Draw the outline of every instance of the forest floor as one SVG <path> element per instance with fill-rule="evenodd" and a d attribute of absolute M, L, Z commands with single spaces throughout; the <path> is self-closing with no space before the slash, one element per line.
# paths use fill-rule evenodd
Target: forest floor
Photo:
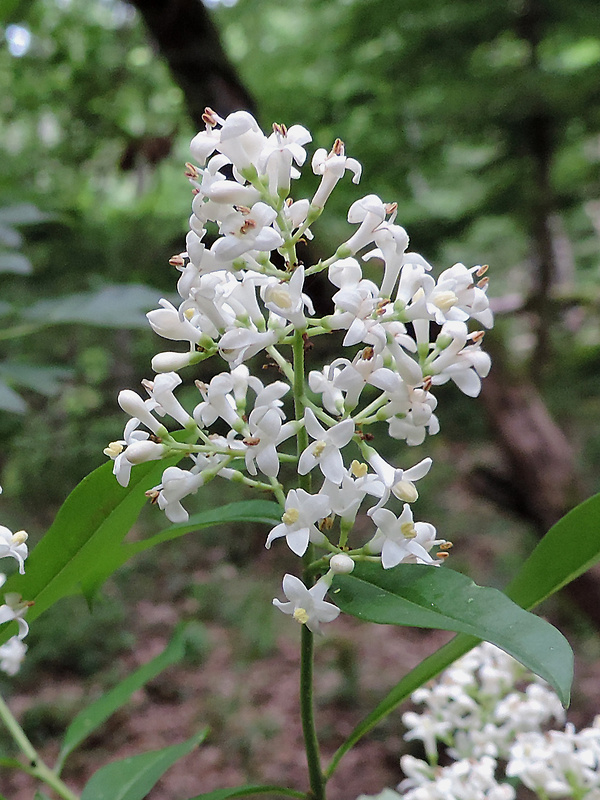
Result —
<path fill-rule="evenodd" d="M 129 703 L 92 734 L 69 759 L 62 778 L 78 794 L 93 773 L 108 762 L 181 742 L 206 726 L 211 729 L 204 743 L 168 771 L 148 795 L 148 800 L 186 800 L 215 789 L 248 783 L 286 785 L 306 791 L 308 784 L 298 709 L 298 626 L 272 608 L 271 599 L 278 590 L 273 576 L 273 553 L 265 553 L 260 532 L 251 570 L 247 552 L 224 551 L 190 539 L 184 545 L 172 543 L 166 551 L 152 551 L 108 586 L 108 599 L 118 610 L 117 618 L 90 616 L 83 601 L 63 601 L 44 617 L 45 625 L 33 627 L 25 673 L 13 682 L 9 704 L 50 766 L 58 754 L 60 735 L 77 712 L 163 650 L 179 620 L 190 622 L 192 646 L 185 658 L 135 693 Z M 317 717 L 325 763 L 354 728 L 402 676 L 451 637 L 445 632 L 365 624 L 341 615 L 316 642 L 316 679 Z M 403 779 L 398 759 L 405 751 L 420 755 L 418 743 L 405 743 L 402 719 L 406 704 L 395 711 L 343 758 L 328 787 L 328 800 L 353 800 L 362 793 L 375 794 Z M 597 635 L 576 621 L 571 608 L 555 601 L 543 612 L 568 635 L 578 655 L 572 707 L 568 718 L 578 726 L 589 725 L 600 708 L 600 648 Z M 0 775 L 0 795 L 7 800 L 34 800 L 36 782 L 23 773 L 5 770 Z M 485 565 L 498 560 L 497 537 L 463 541 L 461 548 Z M 294 567 L 280 550 L 281 573 Z M 10 743 L 0 737 L 0 751 L 10 749 Z M 86 620 L 81 633 L 76 615 Z"/>

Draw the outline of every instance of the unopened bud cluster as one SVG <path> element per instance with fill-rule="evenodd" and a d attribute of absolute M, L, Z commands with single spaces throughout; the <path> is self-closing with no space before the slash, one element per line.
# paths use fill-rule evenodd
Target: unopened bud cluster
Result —
<path fill-rule="evenodd" d="M 272 493 L 282 507 L 282 521 L 269 532 L 266 546 L 283 537 L 293 552 L 302 557 L 311 544 L 322 550 L 320 580 L 310 589 L 291 575 L 283 580 L 288 602 L 275 604 L 314 631 L 340 612 L 323 599 L 335 573 L 349 573 L 357 559 L 380 560 L 386 570 L 402 563 L 440 564 L 450 544 L 438 538 L 432 525 L 414 520 L 412 504 L 419 498 L 415 483 L 431 469 L 431 458 L 402 470 L 388 463 L 374 446 L 377 435 L 417 445 L 439 429 L 434 388 L 452 380 L 465 394 L 476 397 L 491 360 L 481 348 L 482 332 L 470 330 L 469 321 L 492 326 L 484 267 L 451 266 L 435 279 L 425 258 L 408 250 L 408 234 L 396 221 L 396 205 L 369 194 L 353 203 L 348 211 L 349 235 L 328 258 L 307 266 L 298 261 L 296 246 L 313 238 L 313 227 L 337 184 L 348 170 L 355 184 L 360 180 L 361 164 L 347 156 L 339 138 L 330 152 L 318 148 L 312 159 L 312 170 L 321 180 L 311 199 L 292 200 L 289 190 L 305 162 L 310 133 L 302 126 L 275 125 L 267 137 L 250 114 L 238 111 L 223 119 L 208 108 L 203 116 L 207 127 L 191 141 L 193 161 L 185 169 L 194 191 L 186 250 L 169 261 L 178 272 L 179 306 L 164 299 L 147 316 L 153 331 L 181 347 L 157 354 L 151 363 L 156 377 L 144 382 L 145 396 L 127 389 L 120 393 L 119 404 L 130 417 L 122 439 L 106 448 L 119 483 L 127 486 L 133 465 L 183 454 L 191 460 L 187 467 L 167 466 L 160 483 L 147 494 L 176 523 L 189 519 L 181 501 L 217 477 L 241 482 Z M 317 273 L 332 286 L 329 313 L 317 315 L 305 282 Z M 305 366 L 310 340 L 327 335 L 336 354 L 328 363 Z M 349 539 L 359 509 L 365 508 L 373 530 L 368 543 L 359 547 Z M 185 409 L 175 395 L 184 369 L 199 391 L 195 408 Z M 275 366 L 279 373 L 269 382 L 252 374 L 247 364 L 251 359 Z M 222 361 L 222 370 L 205 381 L 195 367 L 212 355 Z M 378 281 L 362 276 L 367 261 Z M 173 424 L 184 434 L 173 436 Z"/>

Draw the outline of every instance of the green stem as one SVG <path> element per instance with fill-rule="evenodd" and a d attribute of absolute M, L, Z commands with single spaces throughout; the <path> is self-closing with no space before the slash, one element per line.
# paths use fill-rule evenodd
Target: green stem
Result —
<path fill-rule="evenodd" d="M 314 641 L 312 632 L 303 624 L 301 641 L 300 682 L 300 710 L 312 797 L 316 800 L 325 800 L 325 782 L 322 769 L 319 745 L 316 730 L 314 714 L 313 667 Z M 296 330 L 294 335 L 293 350 L 293 384 L 295 415 L 297 421 L 303 420 L 306 403 L 305 390 L 305 375 L 303 330 Z M 310 586 L 315 580 L 308 569 L 313 559 L 313 546 L 310 544 L 303 558 L 305 583 Z M 299 456 L 308 445 L 308 434 L 304 426 L 297 432 L 297 452 Z M 311 486 L 310 474 L 299 476 L 299 487 L 310 493 Z"/>
<path fill-rule="evenodd" d="M 79 800 L 78 796 L 69 789 L 62 781 L 42 760 L 13 715 L 2 697 L 0 697 L 0 718 L 4 723 L 8 731 L 29 762 L 29 766 L 25 770 L 29 774 L 40 780 L 50 787 L 65 800 Z"/>
<path fill-rule="evenodd" d="M 325 800 L 325 780 L 321 766 L 319 745 L 316 733 L 314 714 L 313 691 L 313 667 L 314 635 L 304 624 L 302 627 L 301 646 L 300 699 L 300 707 L 303 732 L 309 772 L 309 777 L 313 800 Z"/>

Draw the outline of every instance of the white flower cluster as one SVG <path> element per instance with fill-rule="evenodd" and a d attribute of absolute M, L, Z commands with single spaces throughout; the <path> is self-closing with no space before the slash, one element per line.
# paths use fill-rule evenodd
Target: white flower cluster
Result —
<path fill-rule="evenodd" d="M 422 741 L 428 761 L 405 755 L 400 759 L 406 777 L 395 792 L 389 789 L 376 797 L 358 800 L 494 800 L 512 800 L 516 797 L 515 779 L 537 794 L 540 800 L 571 798 L 578 800 L 600 800 L 600 715 L 591 726 L 578 732 L 568 723 L 563 730 L 544 730 L 550 726 L 564 724 L 564 711 L 556 694 L 539 678 L 528 672 L 512 658 L 492 645 L 484 643 L 459 660 L 432 685 L 418 689 L 412 696 L 413 703 L 425 706 L 423 713 L 408 712 L 403 715 L 403 721 L 409 729 L 405 739 Z M 439 743 L 454 761 L 446 767 L 437 766 Z M 520 684 L 528 684 L 522 689 L 515 688 Z"/>
<path fill-rule="evenodd" d="M 313 544 L 322 548 L 338 571 L 349 571 L 357 558 L 379 559 L 386 570 L 402 563 L 440 564 L 450 547 L 427 522 L 415 522 L 411 506 L 418 496 L 415 484 L 432 467 L 429 457 L 405 470 L 392 467 L 369 443 L 374 435 L 365 429 L 382 423 L 390 436 L 416 446 L 439 430 L 433 388 L 452 380 L 466 395 L 476 396 L 491 361 L 481 348 L 482 331 L 470 331 L 469 321 L 492 326 L 484 267 L 452 266 L 434 280 L 430 266 L 420 255 L 407 251 L 408 235 L 395 221 L 396 205 L 369 194 L 351 205 L 347 220 L 358 228 L 328 258 L 308 267 L 299 262 L 295 247 L 308 238 L 330 194 L 347 169 L 358 184 L 362 166 L 345 155 L 343 142 L 336 140 L 330 153 L 318 148 L 312 159 L 312 170 L 321 180 L 311 199 L 291 200 L 290 188 L 305 160 L 310 134 L 304 127 L 276 125 L 267 137 L 250 114 L 240 111 L 223 119 L 208 108 L 203 116 L 207 127 L 191 141 L 194 164 L 186 165 L 194 194 L 186 250 L 170 260 L 180 273 L 177 286 L 181 301 L 177 307 L 165 299 L 147 317 L 154 331 L 167 340 L 187 343 L 186 350 L 162 352 L 153 357 L 154 380 L 143 382 L 147 397 L 126 389 L 119 394 L 120 407 L 131 416 L 121 440 L 111 443 L 104 453 L 113 459 L 116 478 L 125 487 L 133 465 L 179 454 L 190 456 L 190 468 L 166 467 L 160 484 L 147 492 L 173 523 L 189 519 L 181 500 L 217 476 L 272 492 L 282 507 L 282 520 L 269 533 L 266 546 L 281 537 L 299 557 Z M 307 596 L 289 575 L 283 583 L 288 602 L 278 606 L 313 629 L 332 618 L 331 605 L 322 600 L 332 580 L 331 569 Z M 227 368 L 206 381 L 196 380 L 198 403 L 187 412 L 173 393 L 183 381 L 177 372 L 215 355 L 220 356 Z M 312 338 L 330 334 L 344 354 L 305 373 L 305 352 Z M 318 272 L 328 276 L 333 292 L 330 313 L 318 317 L 304 282 Z M 367 544 L 352 551 L 347 541 L 358 511 L 372 497 L 367 513 L 375 530 Z M 268 384 L 251 374 L 245 362 L 260 354 L 279 369 L 278 379 Z M 283 462 L 294 466 L 295 481 L 288 490 L 280 475 Z M 160 420 L 168 416 L 183 432 L 177 439 Z M 381 270 L 378 282 L 362 276 L 367 261 L 371 273 Z M 319 489 L 313 492 L 308 477 L 321 473 Z M 297 438 L 300 449 L 291 453 L 289 439 Z M 399 512 L 387 507 L 398 499 L 402 504 Z M 331 541 L 339 519 L 339 541 Z"/>
<path fill-rule="evenodd" d="M 30 603 L 23 601 L 20 595 L 13 592 L 5 593 L 5 603 L 0 605 L 0 624 L 12 621 L 16 621 L 18 625 L 18 633 L 10 638 L 5 644 L 0 645 L 0 670 L 10 675 L 15 675 L 18 671 L 26 652 L 27 648 L 23 641 L 29 629 L 24 617 Z M 26 544 L 27 534 L 23 531 L 19 531 L 13 534 L 7 527 L 0 525 L 0 557 L 12 557 L 18 562 L 20 574 L 24 574 L 24 562 L 28 554 L 28 549 Z M 5 584 L 6 574 L 0 573 L 0 588 Z"/>

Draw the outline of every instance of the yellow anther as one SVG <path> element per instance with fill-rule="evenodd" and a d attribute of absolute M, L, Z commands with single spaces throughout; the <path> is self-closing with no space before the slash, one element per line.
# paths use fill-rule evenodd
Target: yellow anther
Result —
<path fill-rule="evenodd" d="M 287 309 L 291 308 L 292 304 L 291 296 L 286 286 L 277 286 L 269 287 L 265 293 L 265 298 L 267 302 L 271 302 L 283 309 Z"/>
<path fill-rule="evenodd" d="M 357 478 L 361 478 L 365 476 L 368 472 L 368 465 L 357 460 L 353 460 L 350 466 L 351 472 L 352 475 Z"/>
<path fill-rule="evenodd" d="M 440 293 L 436 295 L 433 301 L 436 306 L 441 310 L 445 312 L 450 310 L 458 301 L 458 297 L 454 292 L 450 291 L 440 292 Z"/>
<path fill-rule="evenodd" d="M 293 614 L 293 618 L 298 622 L 302 624 L 306 624 L 309 620 L 309 616 L 307 612 L 304 608 L 296 608 Z"/>
<path fill-rule="evenodd" d="M 286 525 L 291 525 L 297 522 L 299 518 L 300 514 L 298 509 L 294 508 L 290 508 L 283 514 L 282 518 L 282 522 Z"/>
<path fill-rule="evenodd" d="M 193 308 L 187 308 L 183 313 L 183 314 L 187 320 L 191 320 L 193 318 L 194 314 L 195 313 Z"/>
<path fill-rule="evenodd" d="M 400 528 L 403 535 L 406 539 L 413 539 L 417 536 L 417 532 L 415 526 L 413 522 L 405 522 L 401 524 Z"/>
<path fill-rule="evenodd" d="M 13 533 L 12 539 L 13 543 L 17 545 L 23 544 L 28 538 L 28 534 L 23 530 Z"/>
<path fill-rule="evenodd" d="M 118 442 L 114 441 L 109 443 L 109 444 L 105 449 L 104 447 L 103 453 L 107 456 L 111 458 L 116 458 L 123 450 L 123 445 Z"/>
<path fill-rule="evenodd" d="M 392 488 L 393 494 L 399 499 L 405 502 L 410 503 L 415 502 L 418 498 L 418 491 L 412 482 L 407 480 L 399 480 Z"/>
<path fill-rule="evenodd" d="M 326 441 L 315 441 L 313 448 L 313 454 L 316 458 L 320 457 L 326 447 Z"/>

